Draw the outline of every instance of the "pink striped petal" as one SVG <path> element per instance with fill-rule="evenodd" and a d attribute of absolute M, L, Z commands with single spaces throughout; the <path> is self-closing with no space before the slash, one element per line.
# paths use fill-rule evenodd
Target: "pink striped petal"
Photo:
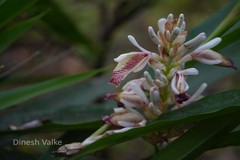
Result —
<path fill-rule="evenodd" d="M 109 83 L 115 85 L 115 86 L 119 86 L 121 81 L 130 73 L 133 72 L 137 72 L 141 70 L 145 67 L 148 62 L 150 58 L 151 53 L 143 52 L 129 52 L 131 53 L 124 54 L 124 58 L 123 55 L 120 60 L 117 62 L 119 62 L 115 69 L 114 70 L 111 77 L 109 81 Z M 119 58 L 121 56 L 120 54 Z M 118 59 L 117 57 L 116 59 Z"/>

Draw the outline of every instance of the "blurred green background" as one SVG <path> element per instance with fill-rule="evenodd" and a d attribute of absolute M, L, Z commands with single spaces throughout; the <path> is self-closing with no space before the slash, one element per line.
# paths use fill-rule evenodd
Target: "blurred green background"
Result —
<path fill-rule="evenodd" d="M 108 85 L 108 81 L 113 64 L 113 59 L 120 54 L 136 50 L 127 39 L 127 35 L 132 34 L 143 47 L 151 51 L 157 52 L 157 48 L 151 41 L 147 33 L 147 26 L 153 26 L 156 30 L 158 19 L 172 13 L 177 17 L 180 13 L 184 13 L 187 29 L 190 33 L 188 38 L 197 35 L 200 31 L 196 28 L 220 9 L 223 13 L 229 9 L 224 6 L 229 4 L 229 0 L 204 0 L 198 1 L 184 0 L 180 1 L 174 0 L 62 0 L 28 0 L 24 1 L 10 0 L 6 1 L 2 0 L 0 6 L 0 62 L 2 66 L 0 72 L 0 88 L 3 92 L 23 86 L 37 83 L 57 77 L 77 74 L 110 66 L 108 69 L 85 78 L 80 76 L 79 83 L 71 83 L 62 89 L 50 92 L 46 91 L 35 95 L 19 103 L 9 102 L 11 107 L 0 111 L 0 127 L 2 131 L 7 130 L 9 124 L 19 126 L 33 120 L 47 120 L 56 123 L 72 124 L 100 119 L 104 115 L 111 113 L 115 103 L 110 101 L 103 101 L 106 93 L 117 91 L 113 86 Z M 45 133 L 21 132 L 17 135 L 2 132 L 0 142 L 0 159 L 56 159 L 50 156 L 51 151 L 60 146 L 36 146 L 12 146 L 12 139 L 57 138 L 64 139 L 64 143 L 80 140 L 89 135 L 98 125 L 78 134 L 78 131 L 59 130 L 49 133 L 46 129 Z M 103 159 L 143 159 L 153 153 L 153 147 L 139 139 L 132 141 L 118 145 L 97 153 Z M 208 68 L 201 69 L 199 74 L 206 73 L 195 82 L 192 82 L 192 90 L 196 89 L 206 78 L 210 85 L 208 93 L 239 87 L 239 72 L 230 71 L 226 69 L 218 70 L 213 67 L 214 70 L 209 70 L 209 74 L 216 73 L 215 79 L 208 79 Z M 239 150 L 235 149 L 215 151 L 221 154 L 207 153 L 199 159 L 231 160 L 240 159 Z M 213 23 L 201 28 L 208 36 L 222 19 L 220 17 Z M 90 156 L 84 159 L 98 159 Z M 231 75 L 226 78 L 221 75 Z M 3 99 L 0 103 L 5 103 Z M 239 50 L 233 52 L 239 53 Z"/>

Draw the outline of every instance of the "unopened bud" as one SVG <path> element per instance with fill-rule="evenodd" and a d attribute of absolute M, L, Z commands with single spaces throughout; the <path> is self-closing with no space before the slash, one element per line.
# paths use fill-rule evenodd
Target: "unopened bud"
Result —
<path fill-rule="evenodd" d="M 183 46 L 184 44 L 187 49 L 192 49 L 192 48 L 197 46 L 201 44 L 206 38 L 206 34 L 205 33 L 201 33 L 192 39 L 184 43 Z"/>
<path fill-rule="evenodd" d="M 154 86 L 153 80 L 150 74 L 148 73 L 150 72 L 145 71 L 144 74 L 144 76 L 147 82 L 150 86 Z"/>
<path fill-rule="evenodd" d="M 180 28 L 181 27 L 184 20 L 184 15 L 182 14 L 180 14 L 177 22 L 177 26 Z"/>
<path fill-rule="evenodd" d="M 161 18 L 158 22 L 158 26 L 159 30 L 162 34 L 165 32 L 165 25 L 167 21 L 165 18 Z"/>
<path fill-rule="evenodd" d="M 150 37 L 150 38 L 154 43 L 158 45 L 161 44 L 162 44 L 159 38 L 156 34 L 151 26 L 149 26 L 148 29 L 148 33 Z"/>
<path fill-rule="evenodd" d="M 205 64 L 214 65 L 222 66 L 225 67 L 229 67 L 235 69 L 236 69 L 236 67 L 233 62 L 233 61 L 212 50 L 205 50 L 199 53 L 193 53 L 191 54 L 193 59 Z"/>
<path fill-rule="evenodd" d="M 155 78 L 159 80 L 165 85 L 169 84 L 168 83 L 168 78 L 162 73 L 161 72 L 159 69 L 156 69 L 155 72 Z"/>
<path fill-rule="evenodd" d="M 160 94 L 157 88 L 156 87 L 152 87 L 150 90 L 150 96 L 151 102 L 155 105 L 159 105 L 161 100 L 160 99 Z"/>
<path fill-rule="evenodd" d="M 164 33 L 166 33 L 166 37 L 165 35 L 167 41 L 170 42 L 171 42 L 171 34 L 169 30 L 168 30 Z"/>
<path fill-rule="evenodd" d="M 171 23 L 173 20 L 173 14 L 170 13 L 167 18 L 167 22 Z"/>
<path fill-rule="evenodd" d="M 59 148 L 58 149 L 57 151 L 53 151 L 52 154 L 54 154 L 56 156 L 70 156 L 75 154 L 78 153 L 83 146 L 82 143 L 78 142 L 74 142 L 74 143 L 64 145 Z"/>
<path fill-rule="evenodd" d="M 220 43 L 222 39 L 220 37 L 216 37 L 218 38 L 215 38 L 210 41 L 199 47 L 194 51 L 193 52 L 197 53 L 202 51 L 210 49 L 216 46 Z"/>
<path fill-rule="evenodd" d="M 179 27 L 175 27 L 172 32 L 171 39 L 171 41 L 174 41 L 179 34 L 180 30 L 179 31 Z"/>
<path fill-rule="evenodd" d="M 185 76 L 190 75 L 198 75 L 199 72 L 198 71 L 196 68 L 190 68 L 183 70 L 177 72 Z"/>

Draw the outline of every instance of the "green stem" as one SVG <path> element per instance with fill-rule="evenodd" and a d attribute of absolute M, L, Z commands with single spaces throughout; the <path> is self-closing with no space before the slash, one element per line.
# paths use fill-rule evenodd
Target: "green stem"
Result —
<path fill-rule="evenodd" d="M 229 13 L 225 18 L 212 33 L 207 39 L 206 42 L 216 37 L 222 36 L 225 32 L 231 28 L 234 24 L 240 20 L 240 2 L 237 2 L 237 4 L 235 6 Z"/>
<path fill-rule="evenodd" d="M 99 135 L 104 133 L 110 126 L 111 125 L 105 124 L 102 126 L 91 135 L 90 137 L 93 136 Z"/>

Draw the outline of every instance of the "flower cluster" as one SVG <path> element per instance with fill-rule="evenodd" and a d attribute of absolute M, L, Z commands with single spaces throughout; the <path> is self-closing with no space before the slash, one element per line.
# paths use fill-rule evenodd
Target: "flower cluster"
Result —
<path fill-rule="evenodd" d="M 174 110 L 187 105 L 201 98 L 201 94 L 207 86 L 204 82 L 195 93 L 191 95 L 188 92 L 189 86 L 186 80 L 186 77 L 192 75 L 198 75 L 198 70 L 195 68 L 185 68 L 185 63 L 194 60 L 205 64 L 236 68 L 231 60 L 212 50 L 210 50 L 221 42 L 221 38 L 217 37 L 206 43 L 206 33 L 201 33 L 189 41 L 186 41 L 187 33 L 185 29 L 186 25 L 183 13 L 178 18 L 174 18 L 172 14 L 169 14 L 167 18 L 161 18 L 158 22 L 158 30 L 156 33 L 151 26 L 148 29 L 148 33 L 152 41 L 157 45 L 158 53 L 150 52 L 139 45 L 133 36 L 129 35 L 128 38 L 131 43 L 140 50 L 122 54 L 113 60 L 119 63 L 114 70 L 109 81 L 109 83 L 117 87 L 131 72 L 138 72 L 144 69 L 148 65 L 153 71 L 152 76 L 148 71 L 144 71 L 144 76 L 138 79 L 134 79 L 126 83 L 122 88 L 122 92 L 111 94 L 107 94 L 106 98 L 116 100 L 118 105 L 114 109 L 114 113 L 108 116 L 104 116 L 102 119 L 105 123 L 118 129 L 105 131 L 101 134 L 96 136 L 91 136 L 83 142 L 81 147 L 93 142 L 102 137 L 115 133 L 124 132 L 132 128 L 144 126 L 149 122 L 155 119 L 168 110 Z"/>
<path fill-rule="evenodd" d="M 187 93 L 189 86 L 186 80 L 186 76 L 199 74 L 197 68 L 185 68 L 186 62 L 194 60 L 205 64 L 222 66 L 235 68 L 233 62 L 211 49 L 221 42 L 221 38 L 217 37 L 206 43 L 203 42 L 206 40 L 206 33 L 201 33 L 192 39 L 186 42 L 187 32 L 185 29 L 186 24 L 184 20 L 184 15 L 181 13 L 178 19 L 174 19 L 173 15 L 169 14 L 167 18 L 163 18 L 158 21 L 158 29 L 157 34 L 151 26 L 147 29 L 151 40 L 158 46 L 158 54 L 145 49 L 139 45 L 133 36 L 128 36 L 129 41 L 141 51 L 126 53 L 114 59 L 118 64 L 113 72 L 109 82 L 115 86 L 119 86 L 121 81 L 125 79 L 128 74 L 141 71 L 147 65 L 153 69 L 155 75 L 152 77 L 148 71 L 144 71 L 144 77 L 139 79 L 135 79 L 129 82 L 122 88 L 122 92 L 115 94 L 107 95 L 108 99 L 113 99 L 120 103 L 120 107 L 114 109 L 115 113 L 110 116 L 103 118 L 104 122 L 113 125 L 128 128 L 142 126 L 159 116 L 163 113 L 170 109 L 176 109 L 191 103 L 201 98 L 201 94 L 207 86 L 204 82 L 192 96 Z M 136 116 L 125 116 L 132 114 Z M 168 107 L 173 106 L 172 108 Z"/>

